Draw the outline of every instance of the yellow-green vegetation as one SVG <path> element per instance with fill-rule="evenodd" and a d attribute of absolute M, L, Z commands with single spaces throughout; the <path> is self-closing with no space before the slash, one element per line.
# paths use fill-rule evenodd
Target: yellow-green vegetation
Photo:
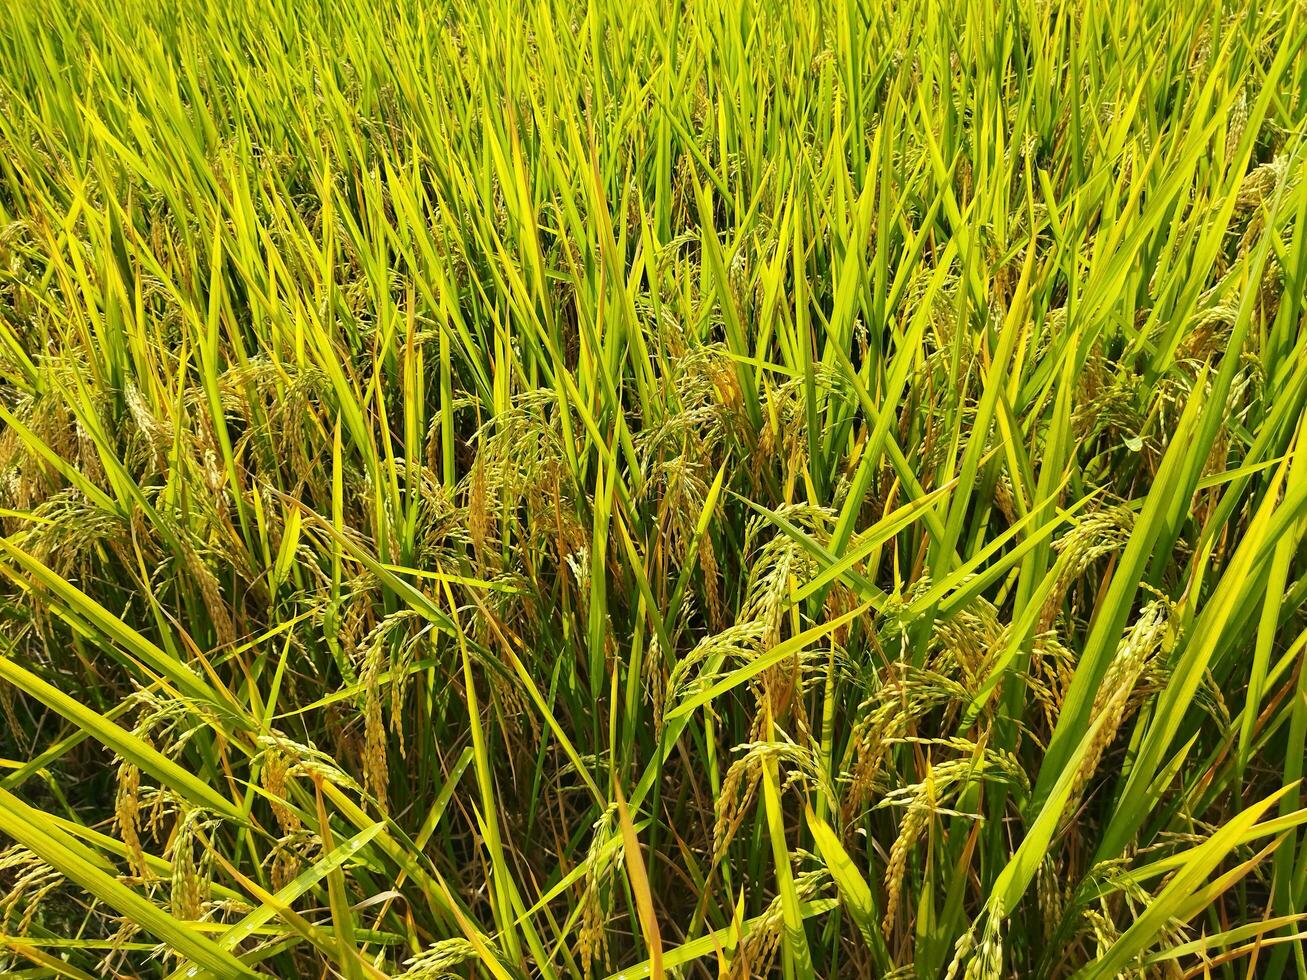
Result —
<path fill-rule="evenodd" d="M 1307 805 L 1301 785 L 1307 736 L 1307 548 L 1307 5 L 1206 0 L 378 0 L 7 0 L 0 15 L 0 972 L 9 977 L 288 978 L 1068 978 L 1307 977 Z"/>

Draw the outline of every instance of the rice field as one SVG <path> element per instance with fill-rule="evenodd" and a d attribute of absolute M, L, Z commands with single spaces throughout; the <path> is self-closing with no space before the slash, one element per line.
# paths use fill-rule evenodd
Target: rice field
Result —
<path fill-rule="evenodd" d="M 495 980 L 1307 978 L 1307 328 L 1307 5 L 1209 0 L 585 0 L 9 0 L 0 14 L 0 975 L 16 978 L 491 978 Z"/>

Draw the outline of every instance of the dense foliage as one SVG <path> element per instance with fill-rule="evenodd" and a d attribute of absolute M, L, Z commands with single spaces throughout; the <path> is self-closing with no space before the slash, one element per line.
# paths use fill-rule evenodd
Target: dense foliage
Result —
<path fill-rule="evenodd" d="M 7 0 L 0 28 L 0 972 L 16 977 L 761 977 L 1307 977 L 1302 773 L 1307 732 L 1307 329 L 1307 6 L 1195 0 L 813 0 L 156 0 Z"/>

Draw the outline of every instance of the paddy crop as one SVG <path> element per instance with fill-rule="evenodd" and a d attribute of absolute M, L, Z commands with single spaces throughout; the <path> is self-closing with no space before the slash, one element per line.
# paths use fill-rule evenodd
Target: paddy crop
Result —
<path fill-rule="evenodd" d="M 794 978 L 1307 977 L 1303 773 L 1307 744 L 1307 183 L 1307 6 L 1170 0 L 813 0 L 157 0 L 9 0 L 0 19 L 0 972 L 15 977 Z"/>

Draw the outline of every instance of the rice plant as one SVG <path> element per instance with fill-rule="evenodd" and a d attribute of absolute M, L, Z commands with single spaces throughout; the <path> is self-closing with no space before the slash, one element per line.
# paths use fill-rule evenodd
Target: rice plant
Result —
<path fill-rule="evenodd" d="M 1307 7 L 1299 0 L 902 0 L 377 0 L 8 0 L 0 35 L 0 974 L 22 977 L 636 980 L 640 978 L 1307 978 L 1307 547 Z"/>

